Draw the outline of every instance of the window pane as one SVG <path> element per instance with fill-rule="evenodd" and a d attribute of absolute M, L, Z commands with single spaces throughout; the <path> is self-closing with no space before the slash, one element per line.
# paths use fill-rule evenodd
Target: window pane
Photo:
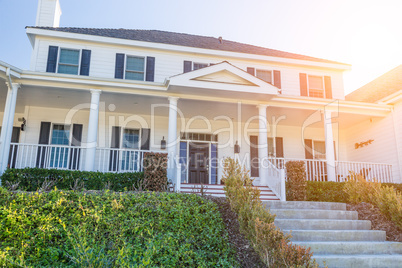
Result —
<path fill-rule="evenodd" d="M 69 145 L 69 128 L 68 126 L 60 125 L 53 125 L 52 139 L 51 144 L 58 145 Z"/>
<path fill-rule="evenodd" d="M 256 72 L 256 76 L 261 79 L 269 83 L 272 83 L 272 75 L 271 71 L 263 70 L 258 70 L 257 68 Z"/>
<path fill-rule="evenodd" d="M 323 80 L 321 76 L 310 76 L 309 74 L 308 78 L 309 82 L 309 89 L 316 89 L 323 90 Z"/>
<path fill-rule="evenodd" d="M 144 73 L 139 73 L 126 71 L 126 76 L 125 78 L 129 80 L 136 80 L 143 81 L 144 79 Z"/>
<path fill-rule="evenodd" d="M 325 142 L 323 141 L 314 141 L 314 158 L 317 159 L 325 159 L 326 157 Z"/>
<path fill-rule="evenodd" d="M 275 156 L 274 151 L 274 149 L 273 138 L 268 138 L 268 156 L 271 157 Z"/>
<path fill-rule="evenodd" d="M 125 129 L 123 135 L 123 148 L 136 149 L 140 148 L 139 147 L 139 130 L 135 129 Z"/>
<path fill-rule="evenodd" d="M 144 72 L 144 58 L 138 57 L 133 57 L 129 56 L 127 57 L 126 70 L 128 70 L 140 72 Z"/>
<path fill-rule="evenodd" d="M 79 57 L 80 51 L 78 50 L 65 49 L 61 49 L 60 52 L 60 58 L 59 63 L 70 64 L 74 65 L 78 65 L 79 63 Z"/>
<path fill-rule="evenodd" d="M 58 73 L 69 74 L 78 74 L 78 66 L 65 65 L 59 64 L 58 71 Z"/>
<path fill-rule="evenodd" d="M 203 68 L 208 67 L 208 64 L 202 63 L 194 63 L 193 69 L 196 70 Z"/>

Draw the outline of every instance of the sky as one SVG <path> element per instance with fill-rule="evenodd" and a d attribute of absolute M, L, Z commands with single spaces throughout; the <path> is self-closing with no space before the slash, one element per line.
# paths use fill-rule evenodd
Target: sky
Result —
<path fill-rule="evenodd" d="M 352 70 L 344 74 L 345 93 L 349 93 L 402 63 L 402 4 L 402 0 L 250 0 L 204 0 L 200 1 L 186 0 L 119 0 L 107 1 L 101 0 L 60 0 L 62 11 L 60 27 L 122 28 L 133 29 L 153 29 L 215 37 L 221 36 L 225 39 L 275 49 L 352 64 Z M 30 56 L 32 48 L 25 33 L 25 26 L 33 26 L 35 23 L 38 0 L 0 0 L 0 60 L 23 69 L 29 69 Z"/>

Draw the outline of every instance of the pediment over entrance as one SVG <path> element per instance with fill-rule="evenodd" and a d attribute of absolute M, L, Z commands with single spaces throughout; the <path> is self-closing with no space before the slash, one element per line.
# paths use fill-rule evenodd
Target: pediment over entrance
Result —
<path fill-rule="evenodd" d="M 231 95 L 236 92 L 236 96 L 241 97 L 245 94 L 253 94 L 248 96 L 252 98 L 252 95 L 268 98 L 278 95 L 278 88 L 270 84 L 225 61 L 204 68 L 181 74 L 168 78 L 168 91 L 180 93 L 197 94 L 219 95 L 222 96 L 232 91 Z"/>

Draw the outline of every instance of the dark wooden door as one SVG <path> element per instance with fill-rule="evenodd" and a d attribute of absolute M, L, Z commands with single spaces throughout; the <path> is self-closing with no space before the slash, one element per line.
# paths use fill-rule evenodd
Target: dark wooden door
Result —
<path fill-rule="evenodd" d="M 209 184 L 209 143 L 189 143 L 189 161 L 190 159 L 189 168 L 189 183 L 202 184 Z"/>

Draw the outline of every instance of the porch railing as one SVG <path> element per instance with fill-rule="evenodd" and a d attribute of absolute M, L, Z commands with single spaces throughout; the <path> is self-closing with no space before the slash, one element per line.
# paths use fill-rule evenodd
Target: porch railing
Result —
<path fill-rule="evenodd" d="M 391 182 L 393 181 L 392 169 L 392 165 L 388 164 L 378 163 L 361 162 L 339 161 L 335 161 L 335 169 L 336 181 L 341 182 L 347 179 L 351 172 L 361 175 L 365 178 L 370 181 L 377 180 L 384 183 Z M 308 181 L 328 181 L 327 166 L 327 160 L 307 159 L 283 158 L 269 158 L 270 162 L 279 169 L 285 169 L 286 162 L 291 161 L 302 161 L 305 163 L 306 177 Z"/>
<path fill-rule="evenodd" d="M 267 185 L 278 198 L 282 201 L 286 201 L 286 192 L 285 177 L 285 173 L 284 169 L 278 169 L 273 163 L 269 161 L 268 164 L 268 178 Z"/>
<path fill-rule="evenodd" d="M 9 159 L 8 160 L 8 167 L 13 168 L 17 168 L 36 167 L 40 168 L 74 170 L 83 170 L 85 161 L 86 148 L 73 146 L 55 145 L 22 144 L 18 143 L 11 143 Z M 148 150 L 122 149 L 100 148 L 96 148 L 95 165 L 94 170 L 104 172 L 134 172 L 143 171 L 143 166 L 142 162 L 145 152 L 152 152 Z"/>
<path fill-rule="evenodd" d="M 25 144 L 11 143 L 10 152 L 8 162 L 8 167 L 13 168 L 25 168 L 27 167 L 50 168 L 72 170 L 80 170 L 83 165 L 83 160 L 85 157 L 85 149 L 80 147 L 59 145 L 49 145 Z"/>

